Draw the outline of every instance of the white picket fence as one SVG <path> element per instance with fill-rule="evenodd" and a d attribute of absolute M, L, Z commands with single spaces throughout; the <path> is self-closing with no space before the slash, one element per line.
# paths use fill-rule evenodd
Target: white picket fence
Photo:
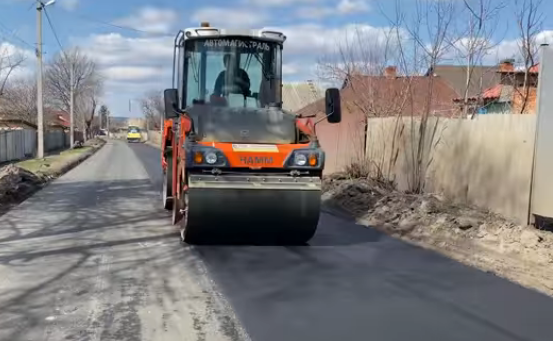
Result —
<path fill-rule="evenodd" d="M 35 156 L 37 148 L 37 135 L 36 130 L 28 129 L 20 129 L 18 130 L 0 130 L 0 163 L 21 160 Z M 45 150 L 46 152 L 58 150 L 69 147 L 69 134 L 60 130 L 50 131 L 45 133 Z"/>

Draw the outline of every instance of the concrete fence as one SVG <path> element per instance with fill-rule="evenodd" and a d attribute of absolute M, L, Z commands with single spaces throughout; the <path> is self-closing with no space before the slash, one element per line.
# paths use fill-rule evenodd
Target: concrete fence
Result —
<path fill-rule="evenodd" d="M 37 135 L 35 130 L 29 130 L 25 129 L 23 130 L 8 130 L 0 131 L 0 163 L 23 159 L 32 157 L 36 154 L 37 140 Z"/>
<path fill-rule="evenodd" d="M 0 163 L 22 160 L 28 158 L 35 157 L 37 150 L 37 134 L 36 130 L 30 129 L 21 129 L 19 130 L 6 130 L 0 131 Z M 69 147 L 70 143 L 70 133 L 60 130 L 47 131 L 44 136 L 45 152 L 51 152 Z M 83 135 L 77 131 L 74 138 L 77 140 Z"/>
<path fill-rule="evenodd" d="M 147 137 L 146 137 L 149 142 L 157 145 L 161 145 L 161 132 L 159 131 L 151 131 L 151 130 L 147 132 Z"/>
<path fill-rule="evenodd" d="M 366 155 L 372 166 L 373 171 L 379 169 L 387 177 L 395 181 L 400 189 L 409 190 L 415 184 L 417 173 L 423 178 L 425 191 L 441 193 L 457 202 L 476 205 L 501 214 L 520 223 L 526 223 L 529 212 L 530 189 L 531 185 L 536 115 L 478 115 L 474 120 L 460 119 L 432 118 L 428 122 L 424 142 L 419 144 L 420 129 L 420 121 L 412 118 L 381 118 L 368 120 L 367 133 Z M 418 146 L 422 146 L 422 158 L 417 158 Z"/>

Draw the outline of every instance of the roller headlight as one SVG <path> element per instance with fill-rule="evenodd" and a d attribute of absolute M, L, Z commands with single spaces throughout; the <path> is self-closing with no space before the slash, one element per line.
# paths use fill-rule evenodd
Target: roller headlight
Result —
<path fill-rule="evenodd" d="M 305 166 L 307 162 L 307 158 L 304 154 L 297 153 L 294 157 L 294 161 L 295 165 L 300 166 Z"/>
<path fill-rule="evenodd" d="M 207 152 L 205 155 L 205 162 L 208 164 L 212 165 L 216 163 L 217 163 L 218 158 L 215 152 Z"/>

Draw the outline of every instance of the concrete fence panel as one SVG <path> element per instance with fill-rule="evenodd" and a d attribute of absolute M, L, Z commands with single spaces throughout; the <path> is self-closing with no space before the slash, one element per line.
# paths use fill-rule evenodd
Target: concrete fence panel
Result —
<path fill-rule="evenodd" d="M 147 132 L 148 140 L 149 141 L 154 144 L 161 145 L 161 132 L 159 131 L 153 131 L 151 130 Z"/>
<path fill-rule="evenodd" d="M 19 130 L 10 130 L 0 131 L 0 163 L 22 160 L 36 156 L 37 148 L 37 132 L 33 129 L 21 129 Z M 50 152 L 65 149 L 69 147 L 69 133 L 61 130 L 54 130 L 50 131 L 47 131 L 44 136 L 44 148 L 45 152 Z"/>
<path fill-rule="evenodd" d="M 486 208 L 522 223 L 527 223 L 529 205 L 533 150 L 534 146 L 535 115 L 479 115 L 474 120 L 461 119 L 429 118 L 423 142 L 420 138 L 420 120 L 409 118 L 382 118 L 370 119 L 368 123 L 366 153 L 368 159 L 374 166 L 373 171 L 380 170 L 384 176 L 395 181 L 400 189 L 407 190 L 412 189 L 417 177 L 421 178 L 425 191 L 441 193 L 458 202 L 472 204 Z"/>
<path fill-rule="evenodd" d="M 33 157 L 36 153 L 37 143 L 37 133 L 35 130 L 29 129 L 25 129 L 24 131 L 23 129 L 24 139 L 24 157 L 27 158 Z"/>
<path fill-rule="evenodd" d="M 6 131 L 0 131 L 0 162 L 7 162 L 15 160 L 21 160 L 33 155 L 36 148 L 32 148 L 31 144 L 33 140 L 29 133 L 24 130 L 8 130 Z"/>
<path fill-rule="evenodd" d="M 68 144 L 66 144 L 66 134 L 64 131 L 60 130 L 56 130 L 54 131 L 50 131 L 45 134 L 45 151 L 49 152 L 52 151 L 60 150 L 68 147 Z"/>

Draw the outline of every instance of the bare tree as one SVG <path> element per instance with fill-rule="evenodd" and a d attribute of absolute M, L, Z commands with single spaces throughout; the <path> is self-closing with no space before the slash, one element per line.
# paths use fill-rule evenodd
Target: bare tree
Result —
<path fill-rule="evenodd" d="M 9 118 L 22 120 L 33 124 L 37 124 L 37 111 L 36 100 L 37 96 L 36 83 L 34 77 L 27 77 L 23 78 L 11 79 L 4 89 L 4 95 L 1 100 L 3 112 L 7 114 Z"/>
<path fill-rule="evenodd" d="M 363 113 L 367 119 L 377 117 L 392 117 L 391 126 L 382 121 L 383 134 L 373 142 L 382 143 L 373 158 L 367 161 L 371 174 L 391 181 L 395 181 L 394 170 L 401 149 L 405 150 L 403 154 L 412 171 L 407 179 L 409 190 L 415 192 L 424 191 L 427 170 L 432 162 L 431 147 L 439 142 L 437 119 L 429 121 L 435 110 L 454 112 L 452 100 L 453 91 L 447 91 L 436 85 L 436 78 L 431 75 L 425 76 L 428 70 L 434 68 L 449 53 L 450 45 L 460 39 L 455 36 L 454 26 L 459 5 L 457 0 L 416 0 L 414 9 L 407 12 L 401 2 L 397 0 L 393 14 L 383 13 L 389 21 L 389 28 L 380 32 L 368 31 L 373 36 L 367 36 L 366 32 L 355 32 L 352 39 L 349 35 L 335 43 L 336 48 L 326 58 L 318 62 L 322 80 L 344 80 L 342 94 L 344 110 Z M 373 130 L 366 134 L 378 134 Z M 441 99 L 447 95 L 446 101 Z"/>
<path fill-rule="evenodd" d="M 98 111 L 98 116 L 99 120 L 100 128 L 106 129 L 108 126 L 108 117 L 110 113 L 108 108 L 107 105 L 103 104 L 104 105 L 101 105 Z"/>
<path fill-rule="evenodd" d="M 408 39 L 399 40 L 400 48 L 400 64 L 408 74 L 415 75 L 420 74 L 426 70 L 433 70 L 449 51 L 450 44 L 455 42 L 460 38 L 455 36 L 454 27 L 459 4 L 457 0 L 444 0 L 440 1 L 428 0 L 416 0 L 414 10 L 407 16 L 400 1 L 396 0 L 396 9 L 394 22 L 396 27 L 404 27 L 408 34 Z M 441 134 L 437 131 L 438 127 L 438 119 L 430 121 L 434 114 L 434 109 L 442 107 L 440 90 L 436 85 L 436 78 L 431 74 L 422 79 L 417 77 L 417 84 L 411 80 L 406 88 L 409 113 L 408 128 L 410 138 L 408 150 L 405 151 L 406 157 L 411 164 L 412 171 L 408 180 L 410 190 L 417 193 L 424 191 L 426 180 L 426 174 L 433 160 L 432 150 L 435 145 L 439 143 Z M 443 110 L 449 110 L 451 103 Z"/>
<path fill-rule="evenodd" d="M 466 65 L 466 72 L 465 87 L 463 95 L 463 106 L 464 114 L 467 115 L 469 107 L 469 96 L 474 95 L 469 92 L 471 88 L 479 88 L 479 97 L 483 91 L 483 74 L 480 79 L 474 79 L 474 72 L 475 66 L 482 65 L 484 59 L 496 46 L 500 44 L 501 40 L 494 40 L 493 37 L 496 32 L 499 25 L 499 20 L 501 12 L 506 6 L 505 2 L 500 0 L 463 0 L 463 4 L 460 10 L 459 18 L 460 30 L 453 36 L 450 45 L 458 57 L 465 61 Z M 478 87 L 470 86 L 478 82 L 480 83 Z"/>
<path fill-rule="evenodd" d="M 70 113 L 70 91 L 72 87 L 74 94 L 75 118 L 76 126 L 84 132 L 85 139 L 89 135 L 87 131 L 93 121 L 99 96 L 102 92 L 104 80 L 95 62 L 82 52 L 79 48 L 76 47 L 71 49 L 62 51 L 56 54 L 52 60 L 46 65 L 45 76 L 46 90 L 51 99 L 51 105 L 67 113 Z M 71 69 L 73 69 L 73 84 L 71 84 Z"/>
<path fill-rule="evenodd" d="M 164 110 L 164 105 L 161 92 L 153 90 L 144 94 L 139 100 L 144 117 L 146 121 L 146 124 L 149 129 L 155 129 L 159 127 L 163 116 Z"/>
<path fill-rule="evenodd" d="M 0 96 L 2 96 L 8 80 L 12 74 L 14 70 L 21 66 L 25 60 L 25 57 L 21 53 L 17 52 L 13 46 L 6 43 L 0 43 Z"/>
<path fill-rule="evenodd" d="M 95 120 L 95 116 L 99 98 L 101 91 L 101 84 L 97 83 L 93 86 L 92 86 L 79 94 L 79 96 L 76 96 L 75 105 L 75 112 L 76 116 L 81 120 L 84 128 L 85 135 L 85 139 L 90 138 L 93 133 L 92 125 Z M 95 130 L 99 129 L 99 127 L 95 126 L 94 129 Z"/>
<path fill-rule="evenodd" d="M 529 100 L 531 87 L 530 80 L 531 67 L 536 64 L 538 50 L 537 37 L 543 27 L 543 23 L 542 0 L 514 0 L 516 21 L 519 34 L 519 50 L 522 58 L 524 69 L 524 77 L 522 89 L 519 95 L 521 101 L 520 108 L 520 114 L 524 113 L 526 109 Z"/>
<path fill-rule="evenodd" d="M 396 81 L 394 73 L 398 71 L 390 64 L 396 64 L 398 60 L 398 39 L 405 39 L 403 30 L 396 26 L 378 29 L 368 28 L 364 26 L 357 26 L 345 32 L 344 36 L 338 38 L 330 44 L 329 48 L 317 63 L 318 76 L 321 81 L 342 88 L 342 97 L 347 100 L 342 101 L 343 109 L 348 111 L 362 114 L 366 119 L 374 117 L 401 117 L 406 101 L 406 94 L 400 89 L 399 94 L 391 84 Z M 352 176 L 373 176 L 386 178 L 390 175 L 388 171 L 392 168 L 394 152 L 384 152 L 376 159 L 368 158 L 363 147 L 365 137 L 363 132 L 363 136 L 351 136 L 351 142 L 360 146 L 351 146 L 354 151 L 348 172 Z M 386 151 L 390 148 L 384 141 L 377 149 Z M 386 71 L 390 73 L 389 80 L 381 77 Z M 398 149 L 391 145 L 392 150 Z M 394 96 L 396 100 L 389 100 Z"/>

